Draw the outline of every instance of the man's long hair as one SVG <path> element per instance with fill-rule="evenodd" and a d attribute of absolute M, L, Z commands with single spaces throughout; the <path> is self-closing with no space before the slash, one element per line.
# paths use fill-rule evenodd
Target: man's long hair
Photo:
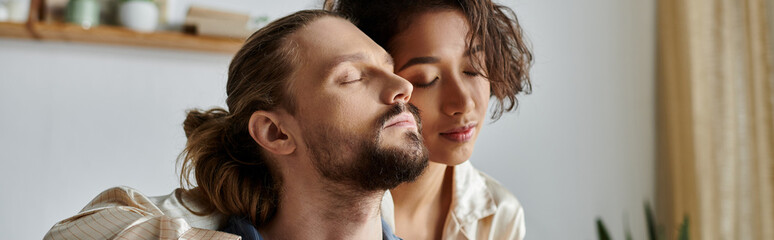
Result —
<path fill-rule="evenodd" d="M 282 108 L 292 114 L 295 108 L 293 98 L 288 90 L 288 81 L 298 62 L 297 49 L 288 36 L 317 19 L 327 16 L 340 17 L 324 10 L 307 10 L 300 11 L 272 22 L 249 37 L 233 59 L 229 68 L 226 103 L 229 110 L 215 108 L 204 111 L 196 109 L 189 111 L 183 125 L 187 140 L 186 147 L 178 159 L 181 164 L 180 181 L 183 188 L 187 189 L 184 196 L 203 206 L 203 210 L 193 210 L 186 206 L 190 210 L 202 215 L 216 212 L 230 216 L 235 215 L 249 218 L 255 226 L 260 226 L 270 221 L 276 212 L 279 202 L 281 179 L 279 175 L 273 172 L 271 162 L 262 151 L 261 147 L 251 137 L 248 131 L 248 123 L 251 116 L 255 111 L 263 110 L 270 111 Z"/>

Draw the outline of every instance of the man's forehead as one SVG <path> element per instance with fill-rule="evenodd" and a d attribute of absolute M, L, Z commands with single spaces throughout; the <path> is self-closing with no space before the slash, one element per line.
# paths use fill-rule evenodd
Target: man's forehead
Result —
<path fill-rule="evenodd" d="M 333 17 L 324 17 L 309 24 L 299 31 L 294 34 L 293 39 L 297 46 L 305 63 L 303 67 L 313 67 L 306 64 L 316 65 L 321 68 L 329 68 L 343 62 L 353 62 L 364 61 L 371 57 L 375 57 L 379 61 L 383 60 L 392 64 L 392 59 L 390 55 L 352 24 L 346 20 Z"/>
<path fill-rule="evenodd" d="M 293 38 L 301 44 L 310 47 L 310 49 L 316 49 L 322 46 L 332 47 L 334 48 L 347 46 L 347 43 L 361 42 L 364 40 L 363 37 L 368 38 L 363 33 L 352 24 L 346 20 L 339 18 L 326 16 L 316 20 L 308 24 L 293 34 Z"/>

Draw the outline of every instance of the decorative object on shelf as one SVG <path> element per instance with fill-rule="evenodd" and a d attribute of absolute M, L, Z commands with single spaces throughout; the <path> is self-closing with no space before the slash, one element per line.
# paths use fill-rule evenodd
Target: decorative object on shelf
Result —
<path fill-rule="evenodd" d="M 99 25 L 100 15 L 100 3 L 96 0 L 70 0 L 67 5 L 66 14 L 66 21 L 82 26 L 84 28 L 90 28 Z"/>
<path fill-rule="evenodd" d="M 235 38 L 244 39 L 255 31 L 248 29 L 248 24 L 250 21 L 250 16 L 247 14 L 225 11 L 196 6 L 191 6 L 185 18 L 184 29 L 189 32 L 199 35 L 213 36 Z"/>
<path fill-rule="evenodd" d="M 115 26 L 120 25 L 119 20 L 119 7 L 123 0 L 97 0 L 100 4 L 101 9 L 100 10 L 100 25 L 113 25 Z"/>
<path fill-rule="evenodd" d="M 156 0 L 159 6 L 162 16 L 160 25 L 162 25 L 163 29 L 171 31 L 176 31 L 180 32 L 184 30 L 184 25 L 187 13 L 190 6 L 190 0 Z"/>
<path fill-rule="evenodd" d="M 9 12 L 5 4 L 1 2 L 0 3 L 0 22 L 8 21 L 9 17 Z"/>
<path fill-rule="evenodd" d="M 9 21 L 14 22 L 21 23 L 26 21 L 27 19 L 29 8 L 29 0 L 11 0 L 7 2 L 8 18 Z"/>
<path fill-rule="evenodd" d="M 45 0 L 45 4 L 42 6 L 43 10 L 43 14 L 40 20 L 47 23 L 62 22 L 66 22 L 66 14 L 67 10 L 68 0 Z"/>
<path fill-rule="evenodd" d="M 155 0 L 157 4 L 159 11 L 159 26 L 156 28 L 171 31 L 182 31 L 182 20 L 176 20 L 173 15 L 177 8 L 178 1 L 172 0 Z"/>
<path fill-rule="evenodd" d="M 124 26 L 139 32 L 152 32 L 156 30 L 159 19 L 159 10 L 154 1 L 148 0 L 125 0 L 121 2 L 119 9 L 119 22 Z"/>
<path fill-rule="evenodd" d="M 262 16 L 252 17 L 248 23 L 247 27 L 248 29 L 256 31 L 261 28 L 265 26 L 270 22 L 270 18 L 269 17 L 265 15 L 260 15 Z"/>

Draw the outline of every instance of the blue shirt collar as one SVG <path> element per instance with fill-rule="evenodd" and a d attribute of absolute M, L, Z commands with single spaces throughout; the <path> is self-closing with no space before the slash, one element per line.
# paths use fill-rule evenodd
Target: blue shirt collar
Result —
<path fill-rule="evenodd" d="M 257 230 L 247 218 L 243 217 L 231 216 L 227 222 L 226 226 L 219 231 L 221 231 L 241 236 L 243 240 L 264 240 L 260 234 Z M 402 240 L 401 238 L 397 237 L 387 223 L 382 219 L 382 224 L 383 240 Z"/>

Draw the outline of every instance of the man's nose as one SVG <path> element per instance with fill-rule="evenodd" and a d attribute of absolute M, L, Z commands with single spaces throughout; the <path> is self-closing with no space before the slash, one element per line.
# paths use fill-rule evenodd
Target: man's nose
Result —
<path fill-rule="evenodd" d="M 400 102 L 407 103 L 410 99 L 413 88 L 411 83 L 405 79 L 395 74 L 390 72 L 390 73 L 385 74 L 384 89 L 380 97 L 383 102 L 388 105 L 392 105 Z"/>

